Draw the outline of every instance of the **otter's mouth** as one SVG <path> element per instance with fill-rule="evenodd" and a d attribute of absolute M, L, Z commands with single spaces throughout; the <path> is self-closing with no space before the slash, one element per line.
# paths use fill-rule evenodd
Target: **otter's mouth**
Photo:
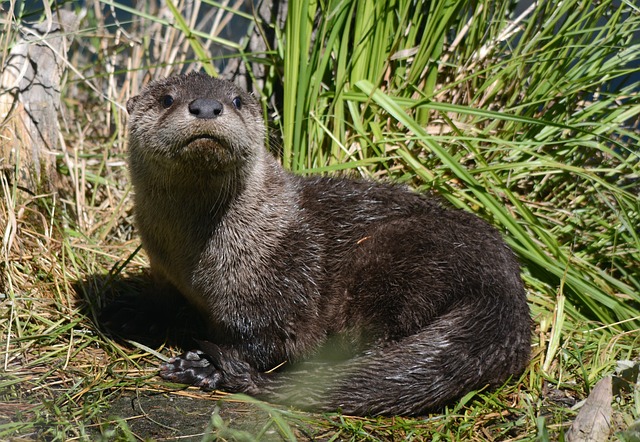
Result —
<path fill-rule="evenodd" d="M 202 134 L 193 136 L 186 140 L 183 146 L 184 148 L 193 149 L 217 149 L 222 148 L 226 145 L 220 138 L 210 135 L 206 134 Z"/>

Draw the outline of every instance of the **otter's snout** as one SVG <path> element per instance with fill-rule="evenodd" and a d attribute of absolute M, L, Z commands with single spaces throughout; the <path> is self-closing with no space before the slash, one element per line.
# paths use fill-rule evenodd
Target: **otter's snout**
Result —
<path fill-rule="evenodd" d="M 198 118 L 207 119 L 211 119 L 215 118 L 219 116 L 223 113 L 223 104 L 219 101 L 214 99 L 204 98 L 200 98 L 193 101 L 189 104 L 189 112 Z"/>

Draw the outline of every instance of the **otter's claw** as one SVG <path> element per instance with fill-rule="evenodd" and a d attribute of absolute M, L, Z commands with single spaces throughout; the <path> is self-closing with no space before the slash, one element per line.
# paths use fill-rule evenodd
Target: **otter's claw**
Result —
<path fill-rule="evenodd" d="M 179 357 L 172 358 L 166 363 L 160 366 L 160 376 L 165 379 L 173 382 L 193 385 L 208 391 L 214 390 L 219 387 L 222 377 L 221 373 L 214 365 L 209 356 L 203 352 L 198 350 L 186 352 Z"/>

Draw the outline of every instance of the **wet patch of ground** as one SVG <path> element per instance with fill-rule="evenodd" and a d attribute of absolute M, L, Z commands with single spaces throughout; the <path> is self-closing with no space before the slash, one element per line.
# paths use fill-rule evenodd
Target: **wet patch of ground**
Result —
<path fill-rule="evenodd" d="M 221 397 L 199 392 L 186 391 L 174 393 L 127 392 L 114 401 L 108 413 L 109 423 L 95 429 L 94 437 L 109 440 L 131 436 L 140 440 L 167 440 L 196 441 L 211 440 L 274 441 L 289 440 L 292 435 L 298 440 L 314 440 L 313 430 L 300 422 L 294 422 L 283 417 L 287 412 L 262 404 L 237 400 L 229 396 Z"/>

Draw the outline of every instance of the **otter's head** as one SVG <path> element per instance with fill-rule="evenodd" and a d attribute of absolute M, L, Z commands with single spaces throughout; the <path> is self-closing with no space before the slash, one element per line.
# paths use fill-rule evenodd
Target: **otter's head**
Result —
<path fill-rule="evenodd" d="M 173 172 L 185 174 L 202 172 L 213 175 L 237 171 L 250 164 L 263 148 L 265 129 L 260 105 L 252 96 L 228 81 L 217 79 L 201 73 L 192 73 L 152 82 L 137 96 L 131 98 L 126 104 L 130 116 L 129 129 L 129 149 L 132 174 L 141 173 L 148 179 L 151 173 L 169 174 Z"/>

